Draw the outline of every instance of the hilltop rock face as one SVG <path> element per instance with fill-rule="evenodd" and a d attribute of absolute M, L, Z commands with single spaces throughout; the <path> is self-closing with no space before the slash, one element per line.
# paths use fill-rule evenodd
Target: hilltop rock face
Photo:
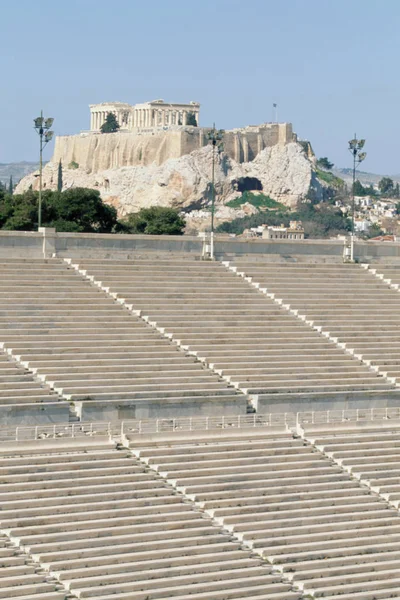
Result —
<path fill-rule="evenodd" d="M 167 160 L 162 165 L 135 166 L 112 169 L 96 173 L 90 173 L 81 168 L 73 169 L 63 167 L 63 179 L 64 189 L 75 187 L 87 187 L 99 190 L 104 201 L 115 206 L 121 216 L 152 205 L 175 207 L 188 213 L 195 211 L 197 218 L 210 207 L 211 199 L 212 146 L 206 146 L 187 155 Z M 239 164 L 224 154 L 216 155 L 215 175 L 216 197 L 216 209 L 221 210 L 227 202 L 246 189 L 257 189 L 288 206 L 295 206 L 298 200 L 305 197 L 311 185 L 319 187 L 314 175 L 313 163 L 306 155 L 301 145 L 295 142 L 282 146 L 275 146 L 262 150 L 252 162 Z M 46 189 L 56 189 L 58 164 L 50 161 L 43 170 L 43 182 Z M 30 188 L 37 189 L 39 182 L 35 174 L 29 174 L 17 186 L 16 193 L 20 193 Z M 237 211 L 231 217 L 239 216 Z"/>

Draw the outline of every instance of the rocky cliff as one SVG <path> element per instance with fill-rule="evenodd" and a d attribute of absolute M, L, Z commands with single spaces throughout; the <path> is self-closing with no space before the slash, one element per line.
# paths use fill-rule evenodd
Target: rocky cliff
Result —
<path fill-rule="evenodd" d="M 108 169 L 94 173 L 84 168 L 69 168 L 63 163 L 63 181 L 64 189 L 72 187 L 87 187 L 99 190 L 104 201 L 116 206 L 121 216 L 151 205 L 170 206 L 178 208 L 189 214 L 195 211 L 197 220 L 203 209 L 208 207 L 211 201 L 212 146 L 206 146 L 178 158 L 171 158 L 159 165 L 155 163 L 145 166 L 133 166 Z M 245 190 L 257 189 L 288 206 L 294 206 L 299 199 L 305 197 L 312 184 L 318 193 L 319 184 L 315 176 L 313 161 L 307 154 L 303 145 L 293 142 L 286 145 L 277 145 L 263 149 L 251 162 L 237 162 L 225 154 L 216 154 L 215 180 L 216 184 L 216 209 L 221 210 L 227 202 Z M 43 173 L 43 181 L 46 189 L 56 189 L 58 163 L 50 161 L 45 167 Z M 34 190 L 38 188 L 38 178 L 31 174 L 24 178 L 17 187 L 17 193 L 27 190 L 31 185 Z M 226 209 L 222 212 L 228 219 L 238 216 L 236 211 Z"/>

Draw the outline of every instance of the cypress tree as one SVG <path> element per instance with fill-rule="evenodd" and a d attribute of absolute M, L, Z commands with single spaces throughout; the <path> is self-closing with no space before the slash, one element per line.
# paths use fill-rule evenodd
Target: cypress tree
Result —
<path fill-rule="evenodd" d="M 62 192 L 63 184 L 62 164 L 62 163 L 60 158 L 58 169 L 58 173 L 57 188 L 58 192 Z"/>
<path fill-rule="evenodd" d="M 114 113 L 113 113 L 108 112 L 106 117 L 106 121 L 101 125 L 100 129 L 102 133 L 109 133 L 118 131 L 120 128 L 120 126 Z"/>
<path fill-rule="evenodd" d="M 12 174 L 10 177 L 9 185 L 9 189 L 8 191 L 10 195 L 13 195 L 13 183 Z"/>

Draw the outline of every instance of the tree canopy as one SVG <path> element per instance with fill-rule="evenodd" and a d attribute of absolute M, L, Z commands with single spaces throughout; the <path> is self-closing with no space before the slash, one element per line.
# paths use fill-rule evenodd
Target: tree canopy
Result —
<path fill-rule="evenodd" d="M 103 203 L 97 190 L 82 188 L 73 188 L 62 192 L 44 191 L 42 201 L 42 220 L 43 226 L 54 227 L 59 231 L 65 231 L 95 233 L 108 233 L 113 231 L 117 222 L 117 213 L 116 209 Z M 38 215 L 38 193 L 30 190 L 23 194 L 16 194 L 12 196 L 0 189 L 0 228 L 10 230 L 20 230 L 31 231 L 37 229 Z"/>
<path fill-rule="evenodd" d="M 317 160 L 317 165 L 322 168 L 329 170 L 333 169 L 334 163 L 330 162 L 328 158 L 326 157 L 322 157 Z"/>
<path fill-rule="evenodd" d="M 114 113 L 109 112 L 106 117 L 106 121 L 101 125 L 100 130 L 103 133 L 110 133 L 118 131 L 120 128 L 120 126 L 116 117 Z"/>
<path fill-rule="evenodd" d="M 187 125 L 197 127 L 198 124 L 196 118 L 195 114 L 192 112 L 188 112 L 187 115 Z"/>
<path fill-rule="evenodd" d="M 60 159 L 58 167 L 57 186 L 57 190 L 58 192 L 62 192 L 63 184 L 63 180 L 62 163 L 61 159 Z"/>
<path fill-rule="evenodd" d="M 178 211 L 172 208 L 166 207 L 153 206 L 148 208 L 142 208 L 139 212 L 129 214 L 126 218 L 121 221 L 119 225 L 122 232 L 128 233 L 160 235 L 164 234 L 173 235 L 182 235 L 185 227 L 185 221 L 180 215 Z"/>
<path fill-rule="evenodd" d="M 385 195 L 390 196 L 394 191 L 394 183 L 392 179 L 388 177 L 384 177 L 378 182 L 378 186 L 380 191 L 382 195 Z"/>
<path fill-rule="evenodd" d="M 376 196 L 376 192 L 372 185 L 368 186 L 363 186 L 359 180 L 354 181 L 354 195 L 357 196 L 363 197 L 364 196 Z"/>

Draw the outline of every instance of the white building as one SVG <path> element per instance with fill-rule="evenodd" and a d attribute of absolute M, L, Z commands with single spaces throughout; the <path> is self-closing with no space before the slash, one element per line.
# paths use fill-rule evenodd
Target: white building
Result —
<path fill-rule="evenodd" d="M 304 229 L 300 221 L 291 221 L 289 227 L 285 227 L 284 225 L 278 226 L 263 226 L 262 237 L 265 239 L 279 239 L 304 240 Z"/>

